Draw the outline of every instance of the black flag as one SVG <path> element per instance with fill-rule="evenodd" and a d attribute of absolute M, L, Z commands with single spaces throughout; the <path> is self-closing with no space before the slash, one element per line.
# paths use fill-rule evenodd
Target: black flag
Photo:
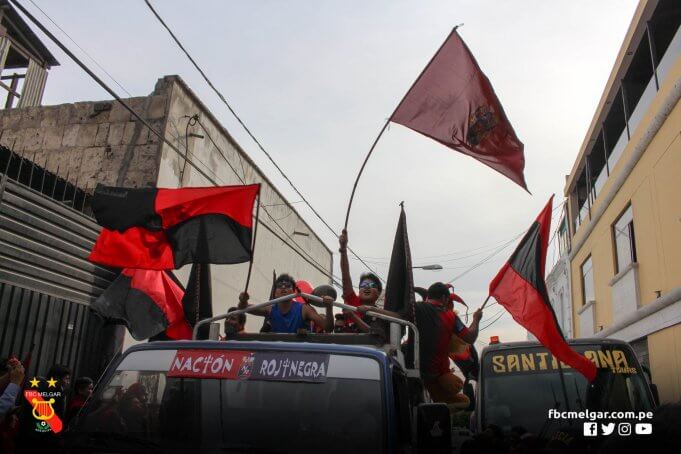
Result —
<path fill-rule="evenodd" d="M 413 314 L 415 302 L 411 255 L 407 231 L 406 216 L 403 205 L 401 203 L 401 212 L 394 241 L 389 270 L 385 296 L 385 309 L 400 313 L 404 313 L 408 309 L 407 317 L 413 320 Z"/>
<path fill-rule="evenodd" d="M 210 264 L 204 264 L 194 263 L 192 266 L 184 297 L 182 303 L 186 319 L 193 328 L 200 320 L 213 317 L 212 302 L 211 275 Z M 208 339 L 209 327 L 207 324 L 198 331 L 197 339 Z"/>

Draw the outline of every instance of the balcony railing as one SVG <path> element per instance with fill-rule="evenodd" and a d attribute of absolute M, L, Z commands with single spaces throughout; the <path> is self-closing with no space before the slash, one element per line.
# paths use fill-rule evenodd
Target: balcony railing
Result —
<path fill-rule="evenodd" d="M 615 165 L 619 160 L 629 140 L 628 134 L 626 128 L 625 128 L 620 135 L 608 159 L 608 169 L 614 169 Z"/>
<path fill-rule="evenodd" d="M 622 155 L 629 141 L 629 134 L 633 135 L 654 99 L 657 93 L 657 85 L 654 74 L 650 79 L 639 100 L 632 110 L 627 123 L 629 132 L 624 128 L 610 154 L 607 161 L 607 166 L 602 169 L 591 188 L 589 196 L 593 202 L 601 192 L 609 176 Z M 681 55 L 681 28 L 680 26 L 660 61 L 656 70 L 659 85 L 664 83 L 670 70 L 679 59 Z M 575 231 L 587 218 L 589 211 L 589 204 L 588 200 L 583 203 L 574 219 Z"/>
<path fill-rule="evenodd" d="M 655 96 L 657 92 L 656 82 L 654 77 L 651 77 L 639 100 L 631 114 L 628 122 L 630 130 L 632 134 L 636 129 Z"/>
<path fill-rule="evenodd" d="M 681 28 L 679 28 L 660 61 L 657 70 L 658 78 L 660 85 L 664 82 L 669 71 L 677 60 L 679 55 L 681 55 Z"/>

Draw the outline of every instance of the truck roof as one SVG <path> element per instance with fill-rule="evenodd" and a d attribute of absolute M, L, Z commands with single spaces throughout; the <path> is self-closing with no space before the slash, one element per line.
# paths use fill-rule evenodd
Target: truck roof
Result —
<path fill-rule="evenodd" d="M 510 349 L 526 348 L 542 346 L 538 341 L 517 341 L 515 342 L 508 342 L 488 345 L 483 349 L 483 353 L 491 351 L 496 351 Z M 592 338 L 580 338 L 578 339 L 570 339 L 566 341 L 570 345 L 588 345 L 592 344 L 613 345 L 629 345 L 625 341 L 614 339 Z"/>
<path fill-rule="evenodd" d="M 160 341 L 138 344 L 129 348 L 125 353 L 130 353 L 135 351 L 179 349 L 209 350 L 224 349 L 240 350 L 309 351 L 367 356 L 371 356 L 379 360 L 383 360 L 388 357 L 384 350 L 370 345 L 346 345 L 334 343 L 303 341 L 299 340 L 295 342 L 290 341 L 244 340 L 230 340 L 222 341 L 202 340 L 188 341 Z"/>

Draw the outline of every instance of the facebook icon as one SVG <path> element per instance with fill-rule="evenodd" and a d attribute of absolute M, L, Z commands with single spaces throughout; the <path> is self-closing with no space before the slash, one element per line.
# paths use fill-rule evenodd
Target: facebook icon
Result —
<path fill-rule="evenodd" d="M 583 432 L 584 436 L 590 436 L 592 437 L 597 436 L 598 432 L 597 430 L 598 426 L 599 425 L 595 422 L 585 422 L 583 428 Z"/>

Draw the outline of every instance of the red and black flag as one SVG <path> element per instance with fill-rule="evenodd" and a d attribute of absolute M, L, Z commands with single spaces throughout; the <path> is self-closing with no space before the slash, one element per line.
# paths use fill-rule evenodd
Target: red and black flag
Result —
<path fill-rule="evenodd" d="M 121 273 L 112 283 L 90 306 L 93 310 L 107 320 L 126 325 L 132 336 L 137 340 L 147 339 L 164 333 L 164 338 L 173 339 L 191 339 L 192 335 L 191 327 L 187 320 L 183 306 L 185 291 L 169 271 L 132 269 L 124 269 Z"/>
<path fill-rule="evenodd" d="M 112 187 L 98 185 L 91 203 L 97 222 L 104 227 L 89 257 L 91 261 L 105 265 L 122 268 L 165 270 L 176 269 L 188 263 L 205 263 L 232 264 L 250 261 L 252 254 L 253 206 L 261 185 L 256 185 L 167 189 L 151 188 L 139 189 Z"/>
<path fill-rule="evenodd" d="M 213 317 L 212 302 L 211 272 L 209 264 L 203 264 L 195 263 L 192 266 L 184 297 L 182 303 L 185 317 L 192 329 L 200 320 Z M 198 330 L 197 339 L 209 339 L 209 325 L 205 325 Z"/>
<path fill-rule="evenodd" d="M 548 297 L 544 277 L 552 210 L 553 195 L 549 201 L 525 235 L 509 260 L 501 269 L 490 285 L 489 292 L 512 316 L 517 322 L 531 333 L 559 360 L 582 373 L 590 382 L 596 377 L 596 366 L 584 356 L 571 349 L 565 340 Z"/>
<path fill-rule="evenodd" d="M 408 310 L 409 317 L 413 319 L 413 313 L 415 302 L 414 287 L 411 254 L 407 230 L 406 216 L 403 205 L 401 203 L 401 211 L 395 236 L 390 262 L 385 294 L 385 309 L 395 312 L 402 313 Z"/>
<path fill-rule="evenodd" d="M 459 368 L 466 380 L 478 380 L 479 371 L 480 367 L 479 362 L 479 357 L 476 349 L 474 345 L 468 344 L 462 353 L 450 353 L 449 357 Z"/>
<path fill-rule="evenodd" d="M 392 115 L 390 119 L 464 154 L 470 156 L 504 175 L 527 190 L 524 176 L 524 146 L 517 137 L 488 79 L 483 73 L 471 52 L 458 34 L 455 28 L 431 60 Z"/>

